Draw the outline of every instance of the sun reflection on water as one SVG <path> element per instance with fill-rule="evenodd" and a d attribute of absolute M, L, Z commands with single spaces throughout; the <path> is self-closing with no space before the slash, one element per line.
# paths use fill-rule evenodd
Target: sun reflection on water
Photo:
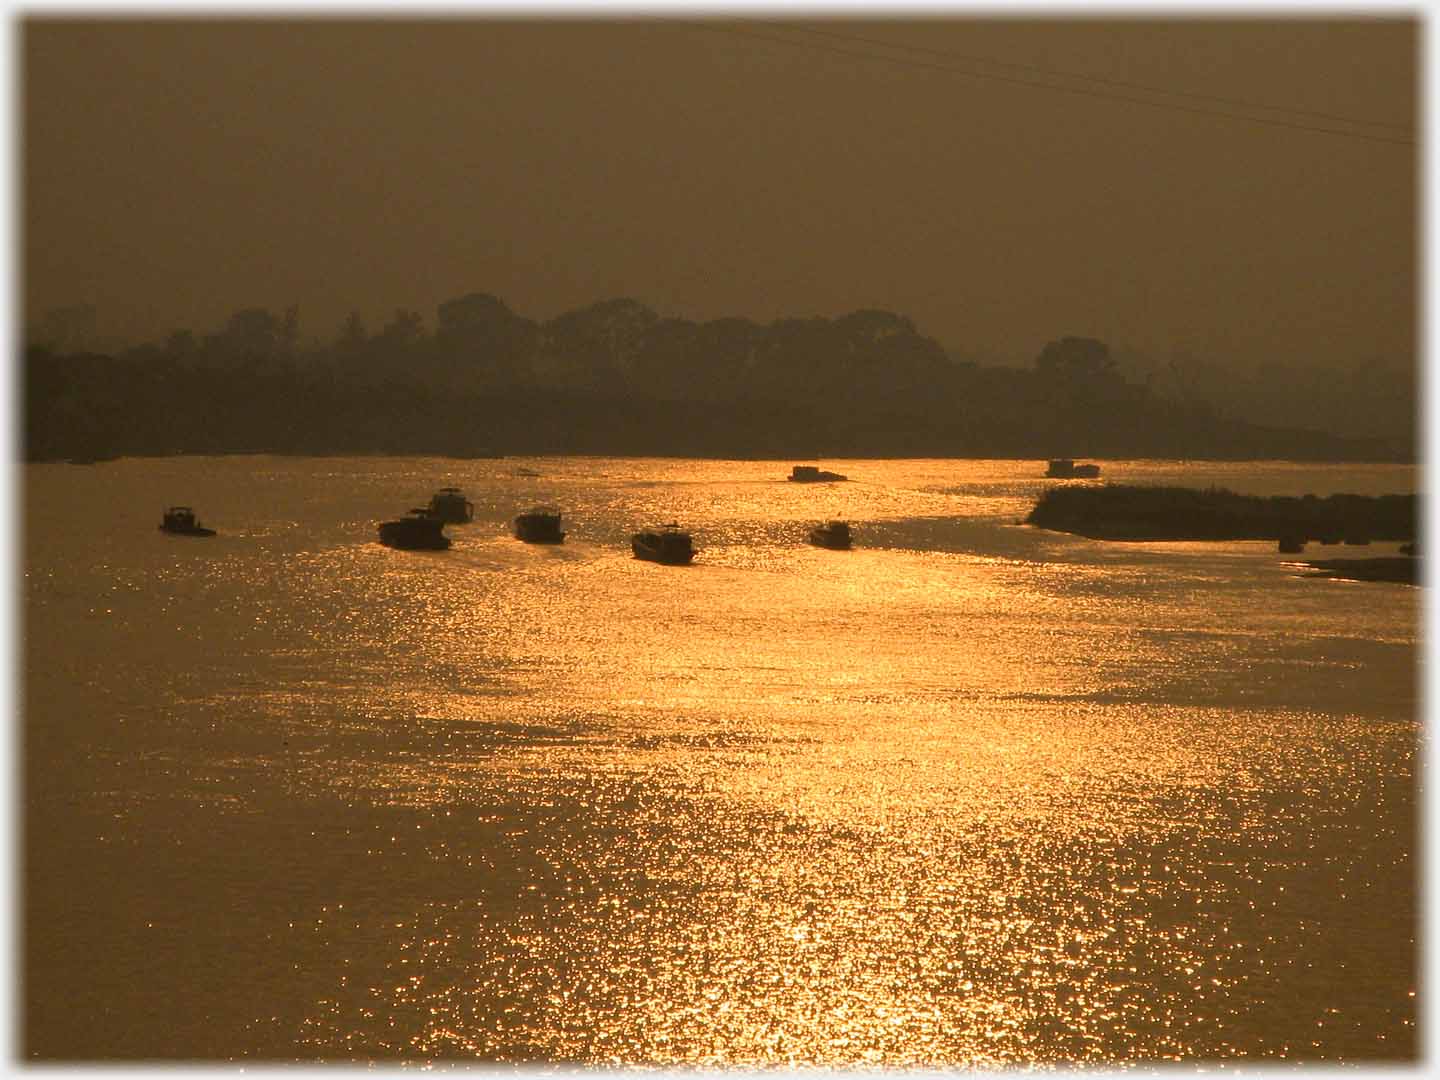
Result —
<path fill-rule="evenodd" d="M 444 554 L 393 552 L 372 542 L 367 485 L 307 523 L 305 537 L 257 525 L 270 548 L 197 567 L 181 560 L 112 573 L 115 619 L 183 618 L 201 596 L 210 617 L 197 631 L 127 648 L 119 632 L 94 648 L 106 680 L 150 688 L 164 662 L 178 670 L 144 734 L 149 759 L 112 734 L 94 792 L 127 822 L 112 866 L 139 860 L 157 884 L 134 883 L 134 909 L 165 915 L 189 938 L 290 973 L 289 1006 L 269 1005 L 276 987 L 211 1010 L 244 1012 L 244 1034 L 225 1055 L 330 1060 L 387 1057 L 668 1065 L 998 1066 L 1233 1058 L 1357 1060 L 1414 1053 L 1413 807 L 1415 602 L 1410 592 L 1387 592 L 1388 609 L 1293 579 L 1257 549 L 1119 549 L 1015 526 L 1036 479 L 1006 479 L 1007 463 L 853 463 L 843 471 L 869 480 L 817 489 L 785 482 L 776 464 L 567 461 L 477 466 L 465 485 L 479 513 Z M 629 531 L 669 519 L 693 529 L 700 555 L 677 569 L 631 559 Z M 510 512 L 541 501 L 563 506 L 571 536 L 561 548 L 529 548 L 506 534 Z M 253 933 L 209 928 L 173 894 L 175 880 L 257 908 Z M 857 549 L 836 553 L 804 544 L 804 529 L 829 516 L 852 521 Z M 211 853 L 189 877 L 175 871 L 175 851 Z M 427 474 L 414 467 L 383 482 L 406 493 Z"/>

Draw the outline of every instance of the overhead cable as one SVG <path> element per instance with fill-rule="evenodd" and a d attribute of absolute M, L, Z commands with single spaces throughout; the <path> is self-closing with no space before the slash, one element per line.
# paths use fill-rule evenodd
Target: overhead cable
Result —
<path fill-rule="evenodd" d="M 941 72 L 953 75 L 1136 105 L 1149 108 L 1217 118 L 1413 148 L 1416 144 L 1413 139 L 1326 127 L 1269 117 L 1255 116 L 1157 101 L 1083 87 L 1058 85 L 915 59 L 904 58 L 759 32 L 720 22 L 670 19 L 652 15 L 649 20 L 708 32 L 728 34 L 840 55 Z"/>

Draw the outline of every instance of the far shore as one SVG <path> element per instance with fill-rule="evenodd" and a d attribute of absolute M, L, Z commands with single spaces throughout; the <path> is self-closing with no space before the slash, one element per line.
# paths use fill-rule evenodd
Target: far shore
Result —
<path fill-rule="evenodd" d="M 903 453 L 841 449 L 831 453 L 788 453 L 772 448 L 763 453 L 745 452 L 666 453 L 532 447 L 507 451 L 438 449 L 433 447 L 402 450 L 367 448 L 251 448 L 98 451 L 68 455 L 21 455 L 20 464 L 52 464 L 91 465 L 126 459 L 154 460 L 181 457 L 220 457 L 265 456 L 297 458 L 371 458 L 432 457 L 459 460 L 486 460 L 549 457 L 597 458 L 688 459 L 707 461 L 781 461 L 785 462 L 922 460 L 931 461 L 1031 461 L 1041 470 L 1046 461 L 1018 453 Z M 1197 455 L 1181 457 L 1138 454 L 1101 461 L 1230 465 L 1260 462 L 1270 462 L 1314 466 L 1416 466 L 1414 458 L 1399 456 L 1347 457 L 1312 457 Z"/>

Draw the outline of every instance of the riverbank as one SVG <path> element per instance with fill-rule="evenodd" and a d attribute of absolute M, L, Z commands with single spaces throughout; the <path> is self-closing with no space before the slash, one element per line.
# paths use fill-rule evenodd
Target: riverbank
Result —
<path fill-rule="evenodd" d="M 1311 560 L 1304 563 L 1315 571 L 1305 576 L 1332 578 L 1357 581 L 1392 582 L 1416 585 L 1421 584 L 1421 559 L 1409 556 L 1360 559 Z"/>
<path fill-rule="evenodd" d="M 1024 522 L 1042 528 L 1104 540 L 1155 541 L 1271 539 L 1289 538 L 1327 542 L 1413 541 L 1419 512 L 1416 495 L 1250 496 L 1219 488 L 1150 487 L 1127 485 L 1079 486 L 1057 486 L 1045 491 Z"/>

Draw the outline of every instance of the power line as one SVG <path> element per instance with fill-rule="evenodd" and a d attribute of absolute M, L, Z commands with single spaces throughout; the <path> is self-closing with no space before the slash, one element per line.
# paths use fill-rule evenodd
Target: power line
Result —
<path fill-rule="evenodd" d="M 1181 90 L 1171 90 L 1143 84 L 1013 62 L 1004 61 L 968 54 L 808 27 L 786 24 L 784 30 L 908 51 L 1033 72 L 1056 78 L 1076 79 L 1116 87 L 1254 109 L 1259 109 L 1361 126 L 1380 127 L 1408 133 L 1412 126 L 1393 122 L 1358 118 L 1312 110 Z M 752 25 L 768 25 L 755 20 L 735 20 Z"/>
<path fill-rule="evenodd" d="M 1039 89 L 1137 105 L 1150 108 L 1240 121 L 1255 124 L 1409 147 L 1415 147 L 1414 140 L 1377 134 L 1322 127 L 1274 118 L 1261 117 L 1154 101 L 1080 87 L 1056 85 L 940 64 L 833 46 L 747 30 L 714 22 L 669 19 L 651 15 L 650 20 L 699 30 L 745 37 L 857 58 L 881 61 L 906 66 Z"/>

